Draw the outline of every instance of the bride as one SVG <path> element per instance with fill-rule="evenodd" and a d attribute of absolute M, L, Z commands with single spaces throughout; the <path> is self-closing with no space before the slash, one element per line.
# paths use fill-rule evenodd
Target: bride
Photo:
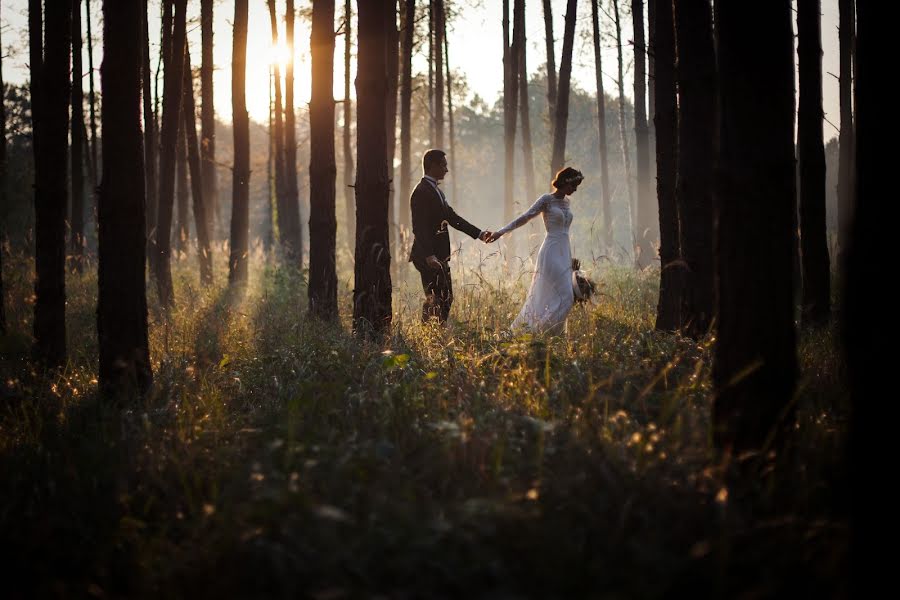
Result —
<path fill-rule="evenodd" d="M 546 234 L 538 254 L 535 272 L 523 307 L 511 325 L 512 330 L 526 330 L 536 334 L 557 334 L 565 332 L 567 316 L 574 303 L 574 293 L 572 279 L 572 263 L 569 230 L 573 217 L 570 207 L 569 195 L 574 193 L 584 178 L 581 172 L 571 167 L 566 167 L 558 172 L 552 183 L 555 193 L 542 195 L 528 210 L 508 224 L 491 235 L 487 241 L 494 242 L 507 233 L 522 226 L 539 214 L 543 215 Z"/>

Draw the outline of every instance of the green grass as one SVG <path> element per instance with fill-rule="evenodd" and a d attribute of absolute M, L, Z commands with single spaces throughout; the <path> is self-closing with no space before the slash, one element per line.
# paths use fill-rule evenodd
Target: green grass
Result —
<path fill-rule="evenodd" d="M 659 597 L 687 591 L 701 597 L 768 597 L 793 592 L 830 596 L 846 594 L 847 509 L 844 446 L 847 393 L 832 331 L 801 335 L 796 444 L 781 486 L 764 477 L 734 488 L 709 445 L 710 346 L 653 330 L 657 272 L 639 273 L 610 267 L 597 274 L 603 292 L 593 307 L 575 307 L 565 339 L 512 338 L 504 330 L 522 299 L 524 281 L 466 271 L 454 273 L 457 295 L 449 328 L 418 324 L 420 293 L 412 276 L 397 285 L 393 334 L 380 344 L 351 337 L 346 311 L 336 325 L 307 320 L 304 281 L 255 257 L 252 284 L 242 299 L 229 297 L 220 271 L 214 289 L 201 290 L 189 260 L 176 265 L 176 308 L 167 320 L 152 308 L 150 338 L 155 384 L 150 397 L 123 410 L 96 397 L 95 275 L 70 276 L 68 286 L 69 365 L 57 373 L 42 373 L 28 361 L 31 304 L 30 261 L 15 256 L 3 259 L 11 332 L 0 345 L 0 533 L 5 589 L 24 596 L 297 597 L 339 598 L 381 594 L 387 597 Z M 342 290 L 342 311 L 348 310 L 349 292 Z"/>

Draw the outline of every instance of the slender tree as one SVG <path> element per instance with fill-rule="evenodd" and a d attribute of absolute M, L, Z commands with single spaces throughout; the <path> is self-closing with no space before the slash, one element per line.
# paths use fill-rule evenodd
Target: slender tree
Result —
<path fill-rule="evenodd" d="M 232 214 L 231 225 L 231 245 L 229 263 L 229 283 L 234 286 L 241 286 L 247 283 L 248 275 L 249 229 L 249 118 L 246 105 L 246 65 L 248 10 L 247 0 L 235 0 L 232 64 L 232 98 L 234 153 Z"/>
<path fill-rule="evenodd" d="M 0 206 L 5 207 L 7 202 L 6 193 L 6 175 L 7 157 L 6 134 L 5 85 L 3 77 L 3 52 L 0 50 Z M 7 327 L 5 307 L 5 292 L 3 284 L 3 273 L 2 262 L 3 249 L 2 245 L 5 234 L 5 224 L 0 220 L 0 335 L 6 335 Z M 2 41 L 0 41 L 0 49 L 2 48 Z"/>
<path fill-rule="evenodd" d="M 286 0 L 285 24 L 286 41 L 289 55 L 285 68 L 285 109 L 284 138 L 285 174 L 285 207 L 287 211 L 286 220 L 289 225 L 289 244 L 291 263 L 299 269 L 302 267 L 304 245 L 303 240 L 301 221 L 297 169 L 297 155 L 296 122 L 294 106 L 294 4 L 293 0 Z"/>
<path fill-rule="evenodd" d="M 851 209 L 854 203 L 854 185 L 853 179 L 854 135 L 852 90 L 853 76 L 852 51 L 855 35 L 855 0 L 839 0 L 839 88 L 840 120 L 839 143 L 838 200 L 837 208 L 838 216 L 838 250 L 839 256 L 848 247 L 851 222 Z"/>
<path fill-rule="evenodd" d="M 183 75 L 183 62 L 186 24 L 185 20 L 186 0 L 174 0 L 173 25 L 170 44 L 163 44 L 167 47 L 168 57 L 164 59 L 165 67 L 160 149 L 160 184 L 154 266 L 155 266 L 157 291 L 160 304 L 163 308 L 170 308 L 174 302 L 174 294 L 171 271 L 171 234 L 175 192 L 176 148 L 178 142 L 181 114 Z"/>
<path fill-rule="evenodd" d="M 148 0 L 143 0 L 142 19 L 143 48 L 142 71 L 142 87 L 144 130 L 144 151 L 146 207 L 145 216 L 148 239 L 155 234 L 156 217 L 158 208 L 157 195 L 157 157 L 158 143 L 156 114 L 153 110 L 151 80 L 148 11 Z"/>
<path fill-rule="evenodd" d="M 104 56 L 101 72 L 101 87 L 105 101 L 102 113 L 103 155 L 104 170 L 98 201 L 98 241 L 99 255 L 97 325 L 99 348 L 99 384 L 103 392 L 122 398 L 147 392 L 152 380 L 148 341 L 145 275 L 145 249 L 144 164 L 140 121 L 141 109 L 142 67 L 145 63 L 142 29 L 147 6 L 141 3 L 103 0 L 104 29 L 103 34 Z"/>
<path fill-rule="evenodd" d="M 647 109 L 648 107 L 648 115 L 647 119 L 650 132 L 650 137 L 653 138 L 653 129 L 655 121 L 655 58 L 652 49 L 656 33 L 655 10 L 656 0 L 647 0 L 648 40 L 648 46 L 650 50 L 647 54 L 648 98 Z M 650 160 L 651 170 L 653 169 L 653 161 Z"/>
<path fill-rule="evenodd" d="M 96 184 L 100 179 L 100 166 L 97 159 L 97 139 L 96 106 L 94 79 L 93 46 L 92 25 L 91 0 L 85 0 L 85 7 L 86 35 L 88 50 L 89 112 L 91 136 L 90 150 L 91 156 L 91 180 Z"/>
<path fill-rule="evenodd" d="M 719 140 L 716 194 L 717 230 L 718 329 L 713 368 L 714 397 L 713 414 L 713 438 L 719 448 L 737 453 L 760 449 L 771 434 L 785 433 L 793 421 L 791 403 L 797 368 L 791 273 L 792 215 L 795 205 L 791 5 L 788 0 L 754 5 L 753 10 L 740 3 L 716 4 L 717 64 L 719 87 Z"/>
<path fill-rule="evenodd" d="M 445 18 L 443 0 L 431 0 L 434 7 L 434 48 L 433 52 L 435 85 L 435 90 L 432 116 L 435 130 L 434 147 L 444 149 L 444 92 L 443 41 L 445 31 L 444 22 Z"/>
<path fill-rule="evenodd" d="M 715 156 L 716 80 L 711 11 L 709 3 L 695 0 L 675 0 L 678 63 L 677 70 L 677 84 L 679 93 L 678 140 L 678 174 L 676 194 L 680 227 L 680 248 L 685 270 L 681 310 L 681 325 L 687 335 L 697 338 L 709 332 L 715 312 L 715 283 L 713 235 L 713 177 Z M 657 86 L 659 83 L 659 64 L 657 63 Z M 662 133 L 657 129 L 657 145 Z"/>
<path fill-rule="evenodd" d="M 402 58 L 400 104 L 400 144 L 401 148 L 400 197 L 401 208 L 399 212 L 399 219 L 403 233 L 411 230 L 411 216 L 409 202 L 411 191 L 411 178 L 414 167 L 411 156 L 411 109 L 412 87 L 412 58 L 414 46 L 415 18 L 415 0 L 404 0 L 401 25 L 402 33 Z"/>
<path fill-rule="evenodd" d="M 678 146 L 677 127 L 679 123 L 678 104 L 676 93 L 676 56 L 675 27 L 672 2 L 654 2 L 655 36 L 651 39 L 652 49 L 655 59 L 655 113 L 657 180 L 657 196 L 660 227 L 660 257 L 661 263 L 659 295 L 655 328 L 664 331 L 676 331 L 680 325 L 680 305 L 683 277 L 680 261 L 679 226 L 676 198 L 676 162 L 678 158 Z M 696 0 L 676 0 L 677 3 L 702 4 Z"/>
<path fill-rule="evenodd" d="M 518 87 L 516 83 L 518 72 L 517 66 L 518 54 L 514 40 L 510 44 L 509 9 L 509 0 L 503 0 L 503 14 L 502 18 L 504 83 L 503 92 L 505 156 L 504 171 L 504 221 L 509 222 L 514 216 L 514 163 L 517 110 Z"/>
<path fill-rule="evenodd" d="M 214 68 L 214 29 L 213 25 L 214 11 L 214 0 L 201 0 L 201 66 L 200 70 L 201 88 L 201 136 L 200 149 L 202 165 L 202 194 L 204 206 L 206 206 L 207 230 L 211 238 L 215 238 L 219 212 L 218 191 L 218 181 L 216 167 L 216 142 L 213 74 Z"/>
<path fill-rule="evenodd" d="M 274 65 L 275 123 L 274 135 L 275 141 L 275 176 L 277 224 L 280 242 L 286 257 L 290 263 L 293 252 L 290 247 L 291 237 L 291 227 L 290 212 L 287 206 L 287 187 L 285 170 L 286 166 L 284 144 L 284 136 L 283 105 L 281 81 L 281 69 L 277 60 Z M 275 0 L 268 0 L 273 48 L 278 46 L 278 32 Z"/>
<path fill-rule="evenodd" d="M 357 176 L 356 180 L 357 218 L 353 320 L 355 331 L 362 334 L 383 332 L 389 329 L 392 315 L 391 298 L 390 252 L 388 237 L 388 208 L 389 188 L 386 146 L 385 115 L 387 90 L 387 24 L 394 16 L 394 0 L 370 0 L 358 4 L 359 40 L 357 88 L 358 112 Z"/>
<path fill-rule="evenodd" d="M 572 61 L 577 4 L 577 0 L 568 0 L 563 43 L 563 52 L 561 58 L 559 77 L 559 89 L 557 98 L 551 166 L 551 170 L 555 173 L 564 166 L 566 147 L 566 137 L 568 122 L 568 110 Z"/>
<path fill-rule="evenodd" d="M 397 233 L 398 221 L 395 207 L 394 158 L 396 151 L 396 139 L 398 92 L 399 86 L 400 42 L 397 24 L 397 0 L 393 0 L 394 6 L 392 17 L 386 22 L 387 42 L 387 71 L 386 76 L 388 85 L 385 118 L 388 170 L 388 175 L 390 183 L 389 202 L 389 238 L 391 242 L 392 254 L 400 260 L 399 243 L 399 237 Z"/>
<path fill-rule="evenodd" d="M 210 285 L 213 281 L 212 257 L 210 240 L 209 223 L 207 216 L 207 199 L 204 195 L 203 188 L 202 170 L 196 120 L 196 109 L 190 53 L 189 47 L 186 43 L 184 57 L 183 104 L 183 125 L 186 141 L 187 164 L 190 175 L 192 206 L 197 242 L 198 258 L 201 284 Z"/>
<path fill-rule="evenodd" d="M 36 358 L 49 367 L 61 366 L 66 359 L 65 308 L 65 222 L 67 203 L 66 186 L 70 91 L 69 86 L 71 34 L 71 2 L 53 2 L 47 4 L 43 30 L 43 57 L 41 42 L 41 11 L 39 1 L 31 0 L 29 4 L 29 26 L 32 79 L 32 108 L 34 135 L 35 167 L 34 197 L 35 203 L 35 286 L 34 329 Z"/>
<path fill-rule="evenodd" d="M 629 210 L 632 210 L 632 200 L 633 194 L 632 190 L 631 157 L 629 150 L 626 129 L 624 82 L 623 48 L 621 30 L 621 24 L 618 0 L 613 0 L 614 18 L 618 59 L 619 116 L 620 134 L 623 159 L 625 174 L 625 187 Z"/>
<path fill-rule="evenodd" d="M 267 184 L 266 206 L 263 227 L 262 239 L 264 251 L 267 255 L 271 252 L 274 246 L 274 211 L 275 205 L 274 162 L 275 158 L 274 137 L 274 99 L 273 95 L 274 75 L 273 67 L 270 62 L 269 69 L 269 80 L 268 129 Z"/>
<path fill-rule="evenodd" d="M 176 143 L 176 192 L 173 248 L 175 252 L 176 257 L 180 258 L 185 254 L 188 243 L 189 230 L 188 219 L 188 206 L 190 194 L 188 176 L 186 140 L 184 129 L 183 118 L 184 107 L 182 103 L 182 120 L 179 124 Z"/>
<path fill-rule="evenodd" d="M 338 317 L 336 262 L 336 168 L 334 130 L 335 112 L 333 92 L 335 36 L 333 28 L 335 8 L 334 0 L 318 0 L 313 4 L 312 27 L 310 42 L 312 68 L 311 79 L 310 122 L 310 217 L 309 222 L 310 242 L 308 295 L 310 312 L 317 317 L 330 320 Z"/>
<path fill-rule="evenodd" d="M 603 217 L 603 229 L 606 243 L 608 247 L 612 245 L 612 220 L 609 185 L 608 152 L 608 144 L 606 134 L 606 118 L 605 95 L 602 74 L 602 66 L 601 45 L 599 23 L 599 0 L 591 0 L 592 14 L 592 27 L 595 64 L 595 75 L 597 91 L 599 142 L 600 178 L 601 194 L 600 200 Z"/>
<path fill-rule="evenodd" d="M 825 188 L 825 160 L 823 134 L 822 83 L 821 0 L 798 0 L 797 8 L 798 36 L 799 80 L 798 150 L 800 179 L 799 192 L 799 206 L 803 294 L 801 318 L 805 325 L 819 326 L 826 324 L 830 317 L 830 263 L 827 244 Z"/>
<path fill-rule="evenodd" d="M 444 62 L 446 74 L 447 92 L 447 102 L 449 133 L 449 160 L 451 173 L 456 174 L 455 149 L 455 129 L 453 99 L 453 82 L 451 76 L 449 57 L 449 43 L 446 29 L 447 23 L 446 17 L 443 21 L 444 33 L 443 37 L 444 49 Z M 458 177 L 454 175 L 451 180 L 453 197 L 457 197 L 457 181 Z M 531 174 L 533 183 L 533 168 Z"/>
<path fill-rule="evenodd" d="M 84 233 L 84 156 L 83 152 L 85 141 L 82 137 L 83 130 L 82 49 L 80 0 L 72 0 L 72 74 L 70 126 L 71 146 L 70 154 L 71 168 L 70 240 L 71 254 L 71 267 L 80 273 L 83 269 L 85 238 Z"/>
<path fill-rule="evenodd" d="M 557 86 L 557 80 L 553 26 L 553 15 L 551 5 L 551 0 L 543 0 L 543 12 L 545 28 L 545 37 L 547 61 L 546 63 L 547 71 L 547 78 L 548 120 L 550 128 L 550 137 L 553 138 L 554 132 L 556 110 Z M 551 172 L 551 178 L 556 174 Z M 600 1 L 598 0 L 591 0 L 594 2 Z"/>
<path fill-rule="evenodd" d="M 351 126 L 353 115 L 352 101 L 350 97 L 351 75 L 352 27 L 352 7 L 351 0 L 345 0 L 344 13 L 344 99 L 342 103 L 343 129 L 342 133 L 344 165 L 344 173 L 343 182 L 348 246 L 352 249 L 355 243 L 356 206 L 354 188 L 354 175 L 355 171 L 351 140 Z"/>
<path fill-rule="evenodd" d="M 515 0 L 513 12 L 514 16 L 513 32 L 514 42 L 518 52 L 517 63 L 518 72 L 516 78 L 519 95 L 519 117 L 521 121 L 522 133 L 523 165 L 526 195 L 530 203 L 536 198 L 533 155 L 530 119 L 528 84 L 528 75 L 526 61 L 525 1 L 526 0 Z"/>
<path fill-rule="evenodd" d="M 644 0 L 632 0 L 632 16 L 634 36 L 634 113 L 635 125 L 637 193 L 636 202 L 635 237 L 637 250 L 636 255 L 636 263 L 641 267 L 649 265 L 656 257 L 654 246 L 658 236 L 658 211 L 653 201 L 650 184 L 649 133 L 647 122 L 646 99 L 646 49 L 644 31 Z"/>
<path fill-rule="evenodd" d="M 428 14 L 429 18 L 428 25 L 428 82 L 427 86 L 428 92 L 429 141 L 429 145 L 432 149 L 436 147 L 435 106 L 435 78 L 434 74 L 435 48 L 434 49 L 435 35 L 434 31 L 435 25 L 435 0 L 428 0 Z"/>

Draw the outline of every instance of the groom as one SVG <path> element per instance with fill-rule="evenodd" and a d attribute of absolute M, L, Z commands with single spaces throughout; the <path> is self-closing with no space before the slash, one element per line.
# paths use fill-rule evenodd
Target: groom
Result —
<path fill-rule="evenodd" d="M 444 194 L 438 185 L 448 172 L 446 153 L 441 150 L 431 149 L 426 152 L 423 158 L 424 176 L 413 192 L 410 199 L 414 240 L 409 259 L 420 273 L 423 287 L 426 297 L 422 310 L 422 319 L 425 323 L 432 317 L 437 317 L 442 324 L 446 321 L 453 299 L 449 265 L 450 247 L 448 225 L 484 242 L 491 236 L 491 231 L 482 231 L 456 214 L 448 203 Z"/>

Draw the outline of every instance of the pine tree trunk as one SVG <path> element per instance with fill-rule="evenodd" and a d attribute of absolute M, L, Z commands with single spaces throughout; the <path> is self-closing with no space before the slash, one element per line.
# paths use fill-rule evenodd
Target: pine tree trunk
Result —
<path fill-rule="evenodd" d="M 643 11 L 644 4 L 643 0 L 632 0 L 632 14 L 634 37 L 634 99 L 634 117 L 635 121 L 637 185 L 635 239 L 637 243 L 636 264 L 641 268 L 650 265 L 656 258 L 655 245 L 658 239 L 658 212 L 653 200 L 650 184 L 649 134 L 647 123 L 646 108 L 646 52 Z"/>
<path fill-rule="evenodd" d="M 797 370 L 796 341 L 793 321 L 791 213 L 796 205 L 793 142 L 793 90 L 791 6 L 787 0 L 747 6 L 740 3 L 716 4 L 717 64 L 720 95 L 718 168 L 715 198 L 718 221 L 716 240 L 719 317 L 713 369 L 714 394 L 713 437 L 718 448 L 736 453 L 760 449 L 771 434 L 776 433 L 776 445 L 793 424 L 792 397 Z"/>
<path fill-rule="evenodd" d="M 269 64 L 269 81 L 268 130 L 267 183 L 266 207 L 263 225 L 262 240 L 264 251 L 267 256 L 274 249 L 274 218 L 275 200 L 274 167 L 275 154 L 274 143 L 274 102 L 273 93 L 274 77 L 273 66 Z"/>
<path fill-rule="evenodd" d="M 449 133 L 449 158 L 451 173 L 456 173 L 455 152 L 455 128 L 454 119 L 453 94 L 453 86 L 451 76 L 449 58 L 449 44 L 446 29 L 446 17 L 443 21 L 444 31 L 444 62 L 446 74 L 447 92 L 447 102 Z M 457 199 L 457 176 L 453 176 L 451 180 L 453 197 Z"/>
<path fill-rule="evenodd" d="M 248 275 L 249 229 L 249 118 L 246 105 L 246 66 L 248 11 L 247 0 L 235 0 L 232 64 L 232 97 L 234 152 L 232 214 L 231 227 L 231 247 L 229 261 L 229 283 L 233 286 L 241 286 L 247 283 Z"/>
<path fill-rule="evenodd" d="M 0 206 L 6 207 L 8 201 L 6 195 L 7 154 L 6 133 L 6 116 L 5 101 L 0 101 Z M 0 335 L 5 335 L 7 331 L 7 326 L 5 306 L 5 291 L 3 283 L 3 256 L 2 243 L 6 234 L 4 224 L 0 221 Z M 5 99 L 5 85 L 3 77 L 3 69 L 2 52 L 0 52 L 0 100 Z M 0 48 L 2 48 L 2 42 L 0 42 Z"/>
<path fill-rule="evenodd" d="M 830 265 L 826 232 L 825 161 L 823 136 L 822 83 L 822 53 L 820 16 L 821 0 L 798 0 L 797 8 L 799 72 L 799 85 L 798 148 L 800 182 L 799 193 L 800 199 L 799 206 L 803 297 L 800 317 L 805 325 L 816 326 L 827 324 L 831 314 L 830 293 Z"/>
<path fill-rule="evenodd" d="M 82 272 L 84 264 L 84 249 L 85 245 L 84 228 L 84 151 L 85 140 L 81 137 L 83 130 L 82 51 L 80 0 L 72 0 L 72 48 L 71 131 L 71 149 L 70 153 L 71 167 L 71 207 L 70 222 L 71 266 L 77 272 Z"/>
<path fill-rule="evenodd" d="M 603 217 L 603 230 L 607 247 L 611 248 L 613 244 L 612 219 L 609 184 L 608 155 L 608 144 L 606 134 L 606 106 L 602 75 L 602 62 L 600 36 L 598 6 L 597 0 L 591 0 L 592 14 L 593 43 L 595 63 L 595 73 L 597 92 L 599 140 L 600 176 L 601 196 L 600 200 Z"/>
<path fill-rule="evenodd" d="M 551 164 L 552 170 L 555 173 L 564 166 L 565 160 L 568 119 L 568 109 L 570 90 L 570 79 L 571 75 L 575 25 L 577 14 L 577 0 L 568 0 L 562 53 L 559 76 L 559 88 L 557 99 L 553 143 L 553 151 Z"/>
<path fill-rule="evenodd" d="M 93 47 L 93 41 L 91 23 L 92 22 L 90 4 L 91 0 L 85 0 L 86 10 L 85 16 L 88 51 L 89 70 L 89 108 L 91 139 L 90 149 L 91 157 L 91 180 L 96 183 L 100 180 L 101 174 L 100 170 L 103 166 L 98 164 L 97 155 L 97 139 L 96 106 L 94 80 Z"/>
<path fill-rule="evenodd" d="M 342 104 L 343 124 L 343 140 L 344 173 L 343 178 L 346 221 L 347 243 L 351 250 L 355 247 L 356 204 L 354 187 L 355 183 L 354 177 L 355 171 L 351 139 L 351 125 L 353 117 L 352 101 L 350 97 L 351 75 L 352 26 L 352 9 L 351 0 L 346 0 L 344 10 L 344 100 Z"/>
<path fill-rule="evenodd" d="M 160 304 L 165 310 L 174 304 L 174 294 L 171 271 L 171 238 L 172 222 L 175 194 L 176 148 L 178 142 L 181 117 L 183 74 L 183 59 L 185 40 L 185 20 L 186 0 L 174 0 L 173 26 L 170 44 L 163 44 L 166 48 L 163 102 L 163 110 L 160 139 L 160 190 L 157 221 L 157 230 L 154 265 L 155 264 L 157 292 Z"/>
<path fill-rule="evenodd" d="M 715 284 L 713 235 L 714 231 L 713 206 L 713 179 L 715 155 L 716 97 L 715 53 L 713 44 L 711 11 L 708 3 L 689 0 L 675 0 L 675 12 L 677 36 L 679 108 L 678 131 L 678 175 L 676 194 L 680 224 L 680 245 L 685 271 L 681 324 L 686 334 L 696 339 L 708 333 L 712 325 L 715 309 Z"/>
<path fill-rule="evenodd" d="M 392 254 L 397 260 L 401 260 L 398 244 L 400 238 L 397 234 L 398 222 L 395 206 L 395 172 L 393 167 L 396 148 L 397 107 L 398 83 L 400 56 L 399 52 L 400 48 L 399 31 L 397 25 L 397 0 L 393 0 L 394 6 L 391 19 L 386 23 L 387 38 L 387 80 L 388 84 L 386 114 L 387 158 L 388 162 L 388 174 L 390 183 L 389 204 L 389 239 L 391 244 Z"/>
<path fill-rule="evenodd" d="M 839 141 L 838 204 L 838 265 L 842 263 L 840 256 L 848 247 L 854 202 L 853 159 L 855 154 L 854 137 L 852 88 L 853 80 L 852 50 L 855 36 L 855 0 L 839 0 L 839 54 L 840 58 L 839 77 L 840 124 Z"/>
<path fill-rule="evenodd" d="M 388 331 L 390 326 L 392 313 L 390 264 L 391 260 L 388 239 L 388 206 L 389 188 L 386 146 L 385 117 L 387 89 L 387 41 L 386 24 L 394 15 L 394 0 L 371 0 L 359 3 L 359 41 L 357 87 L 358 109 L 357 136 L 357 176 L 356 180 L 357 228 L 353 319 L 355 332 L 363 335 Z"/>
<path fill-rule="evenodd" d="M 513 30 L 514 44 L 518 50 L 517 66 L 518 70 L 516 77 L 519 96 L 519 116 L 522 126 L 522 142 L 525 186 L 526 196 L 529 202 L 533 202 L 536 197 L 532 141 L 529 108 L 528 77 L 526 57 L 525 0 L 514 0 L 514 21 Z"/>
<path fill-rule="evenodd" d="M 435 91 L 434 60 L 435 49 L 434 47 L 435 35 L 434 31 L 435 25 L 435 0 L 429 0 L 429 8 L 428 13 L 429 17 L 428 32 L 428 81 L 427 85 L 428 93 L 429 140 L 429 148 L 436 148 L 435 105 L 434 99 Z"/>
<path fill-rule="evenodd" d="M 296 123 L 294 107 L 294 58 L 295 54 L 294 45 L 294 0 L 287 0 L 285 17 L 286 25 L 286 41 L 290 57 L 286 65 L 285 82 L 285 110 L 284 139 L 285 167 L 285 204 L 290 228 L 289 232 L 290 236 L 291 263 L 298 269 L 302 269 L 304 248 L 300 209 L 297 168 L 297 156 Z"/>
<path fill-rule="evenodd" d="M 435 95 L 433 107 L 433 115 L 435 127 L 435 148 L 444 149 L 444 116 L 443 112 L 444 102 L 444 76 L 443 53 L 443 40 L 445 32 L 444 21 L 444 0 L 433 0 L 434 8 L 434 27 L 435 49 L 433 53 L 434 61 L 435 85 Z"/>
<path fill-rule="evenodd" d="M 207 225 L 206 229 L 211 239 L 215 239 L 219 213 L 218 186 L 216 166 L 216 144 L 213 71 L 214 71 L 214 29 L 213 25 L 214 11 L 214 0 L 201 0 L 201 67 L 200 71 L 201 85 L 201 133 L 200 152 L 202 164 L 202 195 L 206 212 Z"/>
<path fill-rule="evenodd" d="M 36 272 L 34 318 L 35 353 L 38 360 L 48 367 L 61 366 L 66 359 L 65 304 L 65 225 L 67 202 L 66 180 L 70 93 L 69 80 L 71 29 L 71 2 L 48 2 L 44 25 L 44 51 L 41 59 L 41 13 L 39 3 L 29 2 L 29 30 L 31 41 L 32 81 L 41 80 L 32 90 L 33 125 L 37 126 L 35 130 L 35 268 Z"/>
<path fill-rule="evenodd" d="M 184 130 L 183 119 L 184 106 L 182 104 L 181 117 L 182 121 L 179 123 L 176 144 L 176 211 L 174 229 L 174 238 L 173 247 L 177 258 L 182 258 L 185 254 L 188 243 L 189 229 L 188 219 L 189 187 L 188 177 L 186 139 Z"/>
<path fill-rule="evenodd" d="M 207 217 L 207 200 L 203 192 L 203 185 L 202 170 L 196 120 L 196 105 L 194 95 L 193 80 L 190 53 L 189 48 L 186 44 L 184 58 L 183 109 L 183 127 L 186 139 L 187 160 L 190 176 L 192 205 L 197 243 L 198 259 L 201 285 L 211 285 L 213 281 L 213 273 L 209 226 L 209 221 Z"/>
<path fill-rule="evenodd" d="M 335 116 L 335 106 L 333 92 L 335 36 L 333 26 L 335 9 L 334 0 L 317 0 L 313 6 L 311 39 L 312 87 L 310 106 L 310 217 L 309 222 L 310 240 L 308 297 L 310 314 L 322 319 L 333 320 L 338 318 L 336 263 L 336 168 L 334 130 Z"/>
<path fill-rule="evenodd" d="M 401 150 L 400 197 L 401 206 L 399 213 L 401 228 L 404 236 L 408 236 L 411 230 L 411 210 L 410 206 L 411 184 L 412 174 L 415 168 L 411 156 L 411 109 L 412 87 L 412 57 L 414 46 L 415 20 L 415 0 L 405 0 L 402 25 L 402 67 L 400 101 L 400 142 Z"/>
<path fill-rule="evenodd" d="M 516 83 L 518 73 L 517 64 L 518 54 L 515 43 L 510 44 L 509 19 L 509 0 L 503 0 L 503 15 L 502 19 L 503 37 L 503 48 L 504 85 L 503 92 L 505 157 L 504 168 L 504 222 L 510 222 L 515 215 L 514 198 L 515 137 L 516 133 L 518 87 Z"/>
<path fill-rule="evenodd" d="M 148 0 L 143 0 L 142 17 L 143 50 L 142 63 L 142 95 L 143 103 L 145 186 L 146 197 L 145 208 L 145 216 L 147 235 L 148 239 L 155 237 L 156 217 L 158 208 L 157 175 L 157 151 L 158 147 L 156 115 L 153 110 L 149 51 Z"/>
<path fill-rule="evenodd" d="M 633 221 L 633 199 L 631 165 L 631 156 L 628 143 L 625 109 L 623 50 L 618 0 L 613 0 L 614 15 L 618 61 L 619 118 L 621 145 L 625 175 L 625 189 L 628 209 Z"/>
<path fill-rule="evenodd" d="M 284 135 L 283 106 L 280 65 L 276 62 L 274 66 L 275 83 L 274 87 L 275 99 L 275 170 L 276 208 L 278 235 L 283 251 L 288 263 L 292 262 L 293 251 L 290 247 L 291 239 L 291 225 L 290 212 L 287 206 L 287 187 L 285 170 L 286 166 L 284 144 Z M 272 45 L 277 48 L 278 42 L 277 15 L 276 11 L 275 0 L 268 0 L 272 40 Z"/>
<path fill-rule="evenodd" d="M 684 274 L 680 264 L 679 231 L 679 216 L 676 203 L 676 166 L 680 150 L 678 143 L 677 128 L 679 122 L 678 103 L 676 92 L 676 64 L 675 27 L 672 2 L 655 2 L 654 7 L 656 25 L 652 51 L 655 57 L 655 127 L 657 135 L 656 152 L 657 174 L 657 196 L 660 227 L 660 256 L 661 264 L 659 298 L 657 307 L 656 330 L 675 331 L 681 324 L 680 305 Z M 681 4 L 685 0 L 675 0 Z"/>
<path fill-rule="evenodd" d="M 144 197 L 144 166 L 140 117 L 141 111 L 142 66 L 145 62 L 145 49 L 142 31 L 146 5 L 142 3 L 106 0 L 103 7 L 104 23 L 104 58 L 101 70 L 101 85 L 104 101 L 102 116 L 103 146 L 103 177 L 98 200 L 98 248 L 99 252 L 97 325 L 99 348 L 99 386 L 104 393 L 124 400 L 148 390 L 152 379 L 148 342 L 145 276 L 146 247 Z"/>
<path fill-rule="evenodd" d="M 543 12 L 545 28 L 545 37 L 547 61 L 547 79 L 548 119 L 550 130 L 550 139 L 552 140 L 554 136 L 554 132 L 556 109 L 556 101 L 558 89 L 555 56 L 555 52 L 553 28 L 553 15 L 551 5 L 551 0 L 543 0 Z M 552 179 L 555 175 L 551 168 L 550 178 Z M 592 0 L 594 3 L 598 0 Z"/>
<path fill-rule="evenodd" d="M 656 32 L 656 23 L 655 19 L 656 11 L 656 0 L 647 0 L 648 46 L 650 50 L 647 55 L 648 97 L 648 114 L 647 121 L 651 139 L 654 137 L 653 130 L 655 122 L 655 57 L 652 50 L 654 43 Z M 650 166 L 651 171 L 654 164 L 651 159 Z"/>

